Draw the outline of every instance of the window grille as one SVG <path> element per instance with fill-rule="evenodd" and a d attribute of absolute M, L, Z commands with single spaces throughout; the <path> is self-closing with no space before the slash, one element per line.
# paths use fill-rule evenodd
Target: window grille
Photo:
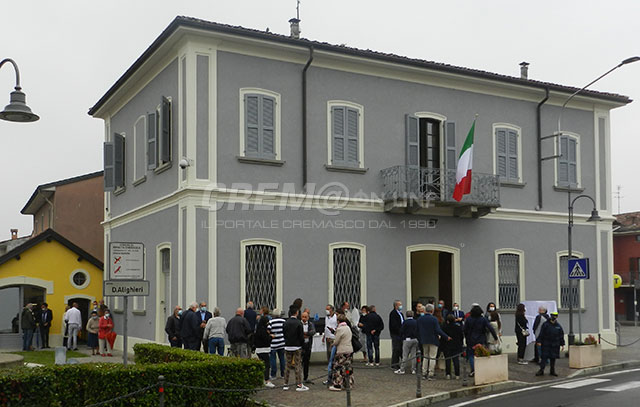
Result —
<path fill-rule="evenodd" d="M 580 299 L 579 296 L 579 281 L 575 281 L 570 290 L 569 286 L 568 269 L 568 256 L 565 255 L 560 257 L 559 271 L 560 275 L 560 308 L 568 309 L 571 301 L 571 292 L 573 292 L 573 308 L 579 308 Z M 577 258 L 576 256 L 572 256 L 573 259 Z"/>
<path fill-rule="evenodd" d="M 361 297 L 361 250 L 353 248 L 337 248 L 333 250 L 333 276 L 334 288 L 333 301 L 335 306 L 338 307 L 345 301 L 349 303 L 352 309 L 359 309 Z"/>
<path fill-rule="evenodd" d="M 170 249 L 166 248 L 160 251 L 161 255 L 161 269 L 163 273 L 170 273 L 171 268 L 171 264 Z"/>
<path fill-rule="evenodd" d="M 248 245 L 245 250 L 245 303 L 252 300 L 257 310 L 264 306 L 273 309 L 276 307 L 276 247 L 268 245 Z"/>
<path fill-rule="evenodd" d="M 520 292 L 519 294 L 520 284 L 519 278 L 520 270 L 520 256 L 517 254 L 507 254 L 498 254 L 498 271 L 499 279 L 498 286 L 499 296 L 498 298 L 500 309 L 515 309 L 520 301 Z"/>

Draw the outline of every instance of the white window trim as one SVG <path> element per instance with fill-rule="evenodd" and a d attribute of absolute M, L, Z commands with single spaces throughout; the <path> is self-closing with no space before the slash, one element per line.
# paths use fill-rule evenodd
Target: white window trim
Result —
<path fill-rule="evenodd" d="M 146 115 L 140 115 L 136 120 L 133 127 L 133 160 L 132 183 L 136 185 L 143 181 L 146 174 L 148 157 L 147 154 L 148 149 L 147 136 L 147 119 Z M 137 171 L 137 165 L 139 160 L 137 148 L 138 140 L 139 136 L 143 138 L 143 142 L 145 146 L 144 151 L 144 157 L 141 159 L 144 163 L 144 170 L 140 175 Z M 143 130 L 142 134 L 138 134 L 137 129 L 140 121 L 144 122 L 143 123 Z"/>
<path fill-rule="evenodd" d="M 245 239 L 240 242 L 240 296 L 238 306 L 244 308 L 245 304 L 246 280 L 245 270 L 246 264 L 246 247 L 252 245 L 266 245 L 276 247 L 276 307 L 283 310 L 283 271 L 282 266 L 283 262 L 282 243 L 276 240 L 255 238 L 256 239 Z"/>
<path fill-rule="evenodd" d="M 495 263 L 495 303 L 497 308 L 500 309 L 499 298 L 499 255 L 504 254 L 515 254 L 519 256 L 519 302 L 524 302 L 526 297 L 525 292 L 525 258 L 524 251 L 519 249 L 511 248 L 504 248 L 495 250 L 494 265 Z"/>
<path fill-rule="evenodd" d="M 557 308 L 562 310 L 561 293 L 561 273 L 566 272 L 568 273 L 568 270 L 560 270 L 560 259 L 563 255 L 568 257 L 568 250 L 558 251 L 556 254 L 556 263 L 557 291 Z M 580 278 L 579 283 L 579 304 L 581 309 L 584 309 L 585 305 L 584 298 L 584 280 Z M 572 249 L 572 257 L 583 258 L 584 254 L 581 252 Z"/>
<path fill-rule="evenodd" d="M 240 88 L 239 93 L 239 157 L 246 157 L 245 150 L 245 96 L 248 94 L 258 94 L 275 98 L 275 119 L 274 144 L 275 160 L 281 160 L 281 94 L 269 90 L 258 88 Z"/>
<path fill-rule="evenodd" d="M 89 286 L 91 280 L 90 275 L 86 270 L 82 269 L 76 269 L 71 272 L 69 277 L 71 285 L 76 289 L 83 289 Z M 80 285 L 75 284 L 73 280 L 73 276 L 79 272 L 85 275 L 85 280 L 84 284 Z"/>
<path fill-rule="evenodd" d="M 439 121 L 439 130 L 440 138 L 439 142 L 440 150 L 440 168 L 446 168 L 446 147 L 445 128 L 445 124 L 447 117 L 441 114 L 432 112 L 417 112 L 413 115 L 418 118 L 433 119 Z"/>
<path fill-rule="evenodd" d="M 333 273 L 334 269 L 333 254 L 334 249 L 343 248 L 351 248 L 360 250 L 360 306 L 367 304 L 366 278 L 367 274 L 366 251 L 366 246 L 362 244 L 354 242 L 335 242 L 328 245 L 328 304 L 332 304 L 337 308 L 340 304 L 333 304 L 334 290 L 334 282 Z"/>
<path fill-rule="evenodd" d="M 358 168 L 365 169 L 364 158 L 364 109 L 363 105 L 348 101 L 340 100 L 331 100 L 327 102 L 327 165 L 334 165 L 332 155 L 333 151 L 332 122 L 332 117 L 331 113 L 333 107 L 342 107 L 342 106 L 354 109 L 358 111 Z"/>
<path fill-rule="evenodd" d="M 581 176 L 581 137 L 579 134 L 565 131 L 562 131 L 562 135 L 574 138 L 576 141 L 576 186 L 571 188 L 582 189 Z M 565 184 L 563 185 L 558 182 L 558 159 L 554 159 L 554 183 L 555 187 L 561 188 L 565 188 L 568 186 Z M 559 155 L 560 153 L 559 142 L 560 144 L 560 135 L 555 139 L 554 146 L 554 155 Z"/>
<path fill-rule="evenodd" d="M 165 291 L 162 286 L 164 279 L 162 267 L 162 250 L 169 249 L 170 263 L 172 265 L 173 255 L 172 246 L 170 242 L 165 242 L 157 245 L 156 248 L 156 288 L 155 309 L 157 310 L 156 315 L 156 342 L 167 343 L 167 337 L 164 328 L 165 321 L 164 317 L 159 310 L 163 309 L 160 303 L 160 293 Z M 173 307 L 171 303 L 171 298 L 164 299 L 170 303 L 167 305 L 173 312 Z M 171 280 L 169 279 L 170 288 L 169 292 L 171 292 Z"/>
<path fill-rule="evenodd" d="M 492 142 L 493 170 L 493 174 L 498 175 L 497 168 L 496 133 L 497 129 L 502 129 L 502 128 L 515 131 L 517 134 L 517 143 L 518 165 L 518 176 L 517 183 L 523 183 L 522 162 L 522 131 L 521 127 L 508 123 L 494 123 L 492 126 Z M 505 179 L 504 182 L 514 182 L 514 179 Z"/>

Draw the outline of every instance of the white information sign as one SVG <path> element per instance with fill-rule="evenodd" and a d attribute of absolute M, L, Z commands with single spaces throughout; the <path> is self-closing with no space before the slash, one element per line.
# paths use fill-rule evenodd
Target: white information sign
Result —
<path fill-rule="evenodd" d="M 132 280 L 128 281 L 124 280 L 108 280 L 104 281 L 103 290 L 104 296 L 149 296 L 149 281 L 143 280 Z"/>
<path fill-rule="evenodd" d="M 110 242 L 109 259 L 109 280 L 144 280 L 144 244 L 140 243 L 118 242 Z"/>

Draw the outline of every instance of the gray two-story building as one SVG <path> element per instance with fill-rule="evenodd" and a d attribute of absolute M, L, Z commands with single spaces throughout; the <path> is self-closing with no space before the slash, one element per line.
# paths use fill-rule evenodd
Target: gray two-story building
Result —
<path fill-rule="evenodd" d="M 321 316 L 326 303 L 374 304 L 385 318 L 396 298 L 408 304 L 442 299 L 468 310 L 472 302 L 495 302 L 501 310 L 506 351 L 515 351 L 512 312 L 521 300 L 556 300 L 566 330 L 569 301 L 582 310 L 582 331 L 614 339 L 610 141 L 610 110 L 631 102 L 626 96 L 585 90 L 571 100 L 564 112 L 562 134 L 553 137 L 563 102 L 578 89 L 529 79 L 524 66 L 521 78 L 315 41 L 286 36 L 178 16 L 88 112 L 105 123 L 105 259 L 109 242 L 143 242 L 146 249 L 146 277 L 151 283 L 151 296 L 134 298 L 129 318 L 132 343 L 148 341 L 165 342 L 164 323 L 174 306 L 204 300 L 228 317 L 250 299 L 260 306 L 284 309 L 297 297 Z M 569 288 L 567 273 L 567 193 L 593 196 L 603 222 L 586 223 L 593 205 L 581 199 L 576 206 L 573 254 L 591 258 L 591 279 Z M 459 203 L 452 198 L 458 155 L 476 115 L 472 189 Z M 122 298 L 111 299 L 113 311 L 122 312 Z M 390 340 L 383 340 L 383 349 L 390 349 Z"/>

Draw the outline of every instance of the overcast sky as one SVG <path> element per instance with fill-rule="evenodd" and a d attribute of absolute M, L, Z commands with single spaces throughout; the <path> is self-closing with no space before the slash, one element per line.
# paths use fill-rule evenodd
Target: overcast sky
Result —
<path fill-rule="evenodd" d="M 0 59 L 12 57 L 20 67 L 22 85 L 29 105 L 41 118 L 38 122 L 25 124 L 0 121 L 0 241 L 9 238 L 9 228 L 20 228 L 20 235 L 31 234 L 32 219 L 19 213 L 37 185 L 99 170 L 102 166 L 103 122 L 86 115 L 90 108 L 178 14 L 212 21 L 287 34 L 289 18 L 294 17 L 296 0 L 111 0 L 107 1 L 67 0 L 4 1 L 0 15 Z M 581 87 L 629 56 L 640 55 L 640 1 L 558 0 L 518 1 L 513 0 L 457 1 L 302 0 L 300 8 L 302 36 L 311 39 L 392 53 L 517 76 L 521 60 L 531 62 L 529 78 Z M 640 190 L 637 179 L 640 126 L 640 101 L 612 111 L 612 138 L 613 186 L 622 185 L 621 212 L 640 210 Z M 640 66 L 640 62 L 621 68 L 595 85 L 593 89 L 623 94 L 640 100 Z M 9 64 L 0 69 L 0 108 L 7 104 L 14 82 L 14 72 Z"/>

